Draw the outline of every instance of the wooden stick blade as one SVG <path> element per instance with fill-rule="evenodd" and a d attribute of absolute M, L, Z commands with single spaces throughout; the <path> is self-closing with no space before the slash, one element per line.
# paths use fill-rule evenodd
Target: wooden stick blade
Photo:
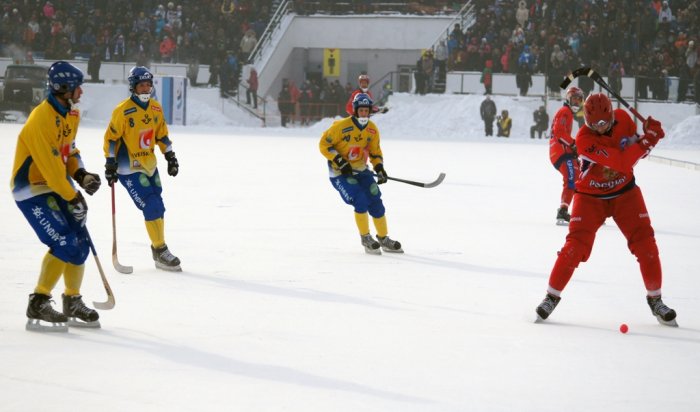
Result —
<path fill-rule="evenodd" d="M 110 285 L 106 277 L 100 261 L 96 253 L 95 254 L 93 248 L 93 254 L 104 288 L 107 295 L 107 301 L 103 302 L 97 302 L 93 301 L 95 308 L 103 310 L 110 310 L 114 308 L 116 303 L 114 295 Z"/>
<path fill-rule="evenodd" d="M 93 301 L 93 304 L 96 309 L 105 310 L 110 310 L 114 308 L 115 306 L 115 300 L 113 295 L 108 295 L 108 298 L 106 302 L 99 302 Z"/>
<path fill-rule="evenodd" d="M 125 274 L 129 274 L 133 273 L 133 266 L 126 266 L 121 264 L 118 260 L 118 259 L 117 255 L 113 255 L 112 258 L 113 265 L 115 270 L 120 273 Z"/>

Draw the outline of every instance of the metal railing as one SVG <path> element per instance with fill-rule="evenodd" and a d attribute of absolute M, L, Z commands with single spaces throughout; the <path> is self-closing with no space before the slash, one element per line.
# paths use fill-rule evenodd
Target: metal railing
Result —
<path fill-rule="evenodd" d="M 272 41 L 272 36 L 279 27 L 284 16 L 293 10 L 293 2 L 288 0 L 283 0 L 280 4 L 270 20 L 263 33 L 250 54 L 247 63 L 251 64 L 255 64 L 256 61 L 260 59 L 263 48 Z"/>

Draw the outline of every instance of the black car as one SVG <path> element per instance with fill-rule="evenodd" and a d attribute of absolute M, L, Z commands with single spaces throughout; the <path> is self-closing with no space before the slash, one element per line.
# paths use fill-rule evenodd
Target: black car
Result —
<path fill-rule="evenodd" d="M 33 65 L 14 64 L 7 66 L 4 77 L 4 86 L 2 92 L 2 101 L 0 101 L 0 110 L 15 110 L 24 112 L 27 114 L 44 99 L 47 93 L 47 74 L 48 68 L 40 65 Z"/>

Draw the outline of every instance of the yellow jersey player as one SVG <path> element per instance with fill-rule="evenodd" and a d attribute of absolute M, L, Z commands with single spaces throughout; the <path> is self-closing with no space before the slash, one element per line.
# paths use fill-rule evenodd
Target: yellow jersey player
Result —
<path fill-rule="evenodd" d="M 323 133 L 319 145 L 321 153 L 327 160 L 331 184 L 339 193 L 344 202 L 354 207 L 356 224 L 366 253 L 381 254 L 380 248 L 386 252 L 403 253 L 400 242 L 389 239 L 384 207 L 378 185 L 387 182 L 387 174 L 384 169 L 379 131 L 374 123 L 368 119 L 373 106 L 373 100 L 366 93 L 358 93 L 353 101 L 353 115 L 335 122 Z M 368 214 L 372 216 L 377 235 L 375 241 L 370 234 Z M 367 166 L 368 159 L 372 165 L 377 179 Z"/>
<path fill-rule="evenodd" d="M 162 197 L 162 189 L 155 152 L 156 145 L 167 160 L 167 170 L 169 175 L 176 176 L 179 170 L 179 164 L 174 152 L 161 106 L 156 100 L 150 98 L 153 85 L 153 74 L 145 67 L 138 66 L 131 69 L 128 77 L 129 89 L 132 94 L 114 109 L 111 120 L 104 137 L 104 152 L 106 159 L 105 176 L 110 187 L 118 180 L 126 190 L 136 207 L 142 211 L 151 244 L 152 255 L 156 268 L 171 271 L 181 271 L 180 260 L 170 252 L 165 242 L 164 227 L 164 216 L 165 208 Z"/>
<path fill-rule="evenodd" d="M 11 181 L 11 189 L 17 205 L 39 238 L 50 249 L 44 256 L 38 281 L 33 293 L 29 297 L 29 302 L 26 314 L 28 318 L 26 329 L 42 331 L 67 331 L 68 325 L 77 326 L 99 327 L 99 313 L 83 304 L 80 291 L 85 268 L 84 263 L 89 253 L 90 243 L 85 227 L 87 204 L 80 191 L 74 187 L 73 181 L 77 182 L 90 196 L 100 188 L 100 176 L 86 171 L 75 142 L 80 117 L 79 111 L 72 106 L 78 103 L 82 93 L 83 74 L 78 68 L 64 61 L 57 61 L 48 70 L 49 96 L 32 111 L 18 137 Z M 51 304 L 51 293 L 63 274 L 65 291 L 62 297 L 63 313 L 54 310 Z"/>

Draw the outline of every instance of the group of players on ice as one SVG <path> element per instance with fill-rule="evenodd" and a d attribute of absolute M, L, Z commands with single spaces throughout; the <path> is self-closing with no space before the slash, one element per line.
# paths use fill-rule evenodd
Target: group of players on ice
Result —
<path fill-rule="evenodd" d="M 660 123 L 650 116 L 644 123 L 641 135 L 626 110 L 613 109 L 611 100 L 603 93 L 593 93 L 586 98 L 579 88 L 569 87 L 563 104 L 552 121 L 549 159 L 564 178 L 557 224 L 568 224 L 568 233 L 552 269 L 545 298 L 536 309 L 538 322 L 547 319 L 561 300 L 561 294 L 579 264 L 589 258 L 597 230 L 611 216 L 628 241 L 629 249 L 637 258 L 647 293 L 647 301 L 652 313 L 662 324 L 676 326 L 676 313 L 661 301 L 661 264 L 653 230 L 640 188 L 636 185 L 633 168 L 665 135 Z M 83 73 L 69 62 L 57 61 L 48 70 L 48 97 L 32 111 L 18 137 L 10 187 L 16 203 L 42 243 L 49 247 L 42 261 L 38 280 L 27 307 L 27 330 L 68 331 L 68 326 L 100 327 L 98 311 L 85 306 L 80 291 L 87 258 L 94 248 L 85 224 L 88 204 L 75 183 L 91 196 L 101 187 L 100 175 L 86 171 L 75 141 L 80 115 L 75 106 L 82 94 Z M 177 176 L 179 168 L 160 103 L 151 98 L 153 75 L 145 66 L 131 68 L 128 79 L 131 95 L 115 107 L 104 137 L 105 177 L 113 192 L 117 180 L 124 187 L 135 205 L 143 214 L 155 267 L 170 271 L 181 271 L 180 260 L 171 253 L 165 241 L 162 189 L 155 153 L 156 145 L 166 159 L 168 175 Z M 347 105 L 348 117 L 334 121 L 319 139 L 319 150 L 327 160 L 330 182 L 345 204 L 352 206 L 360 241 L 366 253 L 379 255 L 383 252 L 404 253 L 401 243 L 389 237 L 385 210 L 379 186 L 391 179 L 385 170 L 379 130 L 369 116 L 389 110 L 376 105 L 369 90 L 369 77 L 363 74 L 358 78 L 359 88 L 353 92 Z M 52 307 L 51 293 L 62 276 L 65 284 L 60 313 Z M 574 138 L 571 134 L 574 114 L 583 107 L 585 123 Z M 372 237 L 369 216 L 377 234 Z"/>

